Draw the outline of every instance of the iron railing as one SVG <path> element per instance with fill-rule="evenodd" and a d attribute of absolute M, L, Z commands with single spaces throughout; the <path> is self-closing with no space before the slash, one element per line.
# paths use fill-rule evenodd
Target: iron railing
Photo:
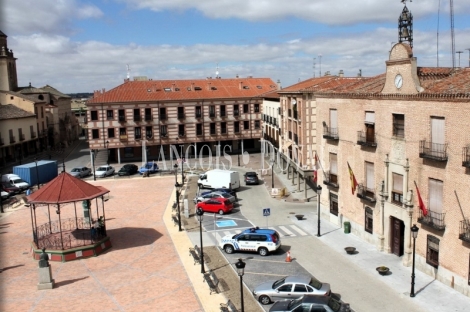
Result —
<path fill-rule="evenodd" d="M 421 140 L 420 143 L 420 148 L 419 157 L 422 158 L 429 159 L 437 161 L 443 161 L 443 162 L 448 160 L 447 151 L 446 153 L 447 148 L 447 144 L 441 144 L 429 142 L 426 142 L 426 140 Z"/>
<path fill-rule="evenodd" d="M 120 122 L 125 122 L 126 120 L 125 116 L 118 116 L 119 123 Z"/>
<path fill-rule="evenodd" d="M 459 235 L 459 239 L 467 242 L 470 243 L 470 219 L 466 219 L 468 220 L 464 220 L 460 221 L 460 228 Z"/>
<path fill-rule="evenodd" d="M 427 215 L 425 217 L 422 211 L 423 210 L 419 210 L 419 214 L 418 221 L 420 223 L 441 231 L 445 230 L 445 221 L 444 223 L 445 217 L 445 213 L 439 213 L 427 210 Z"/>
<path fill-rule="evenodd" d="M 470 168 L 470 148 L 468 147 L 464 147 L 462 153 L 462 166 L 465 167 Z"/>
<path fill-rule="evenodd" d="M 325 171 L 324 174 L 324 178 L 323 183 L 326 185 L 331 186 L 337 188 L 339 187 L 338 182 L 338 178 L 336 174 L 333 174 L 329 171 Z M 317 173 L 318 175 L 318 170 Z"/>
<path fill-rule="evenodd" d="M 376 198 L 375 191 L 376 190 L 368 188 L 363 184 L 359 184 L 358 186 L 357 197 L 368 201 L 372 203 L 374 203 L 376 202 Z"/>
<path fill-rule="evenodd" d="M 364 131 L 358 131 L 357 134 L 357 144 L 362 146 L 373 147 L 377 147 L 376 136 L 375 134 L 371 135 L 367 135 Z"/>
<path fill-rule="evenodd" d="M 324 126 L 323 129 L 323 138 L 331 140 L 339 140 L 338 129 L 339 128 L 333 128 L 326 126 Z"/>

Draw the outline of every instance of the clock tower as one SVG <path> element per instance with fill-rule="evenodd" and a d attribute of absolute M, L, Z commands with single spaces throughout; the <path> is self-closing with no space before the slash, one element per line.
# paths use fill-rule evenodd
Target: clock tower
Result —
<path fill-rule="evenodd" d="M 7 44 L 7 37 L 0 29 L 0 90 L 9 91 L 16 91 L 18 88 L 17 76 L 16 63 L 16 58 L 14 58 L 13 51 L 8 49 Z"/>

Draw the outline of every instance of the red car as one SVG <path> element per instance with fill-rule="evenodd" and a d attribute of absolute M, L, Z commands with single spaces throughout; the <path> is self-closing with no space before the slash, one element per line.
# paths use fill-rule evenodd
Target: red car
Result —
<path fill-rule="evenodd" d="M 205 212 L 207 212 L 218 213 L 222 215 L 229 212 L 233 209 L 233 204 L 229 202 L 231 201 L 229 199 L 223 198 L 211 198 L 211 199 L 201 202 L 196 205 L 196 209 L 200 208 Z"/>
<path fill-rule="evenodd" d="M 11 196 L 18 194 L 21 192 L 21 189 L 15 186 L 9 182 L 1 182 L 0 187 L 0 189 L 7 193 Z"/>

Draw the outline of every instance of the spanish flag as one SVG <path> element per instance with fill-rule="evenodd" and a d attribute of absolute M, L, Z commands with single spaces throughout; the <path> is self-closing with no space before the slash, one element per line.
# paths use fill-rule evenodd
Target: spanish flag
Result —
<path fill-rule="evenodd" d="M 423 214 L 423 216 L 427 216 L 427 212 L 428 213 L 425 205 L 420 194 L 419 188 L 418 187 L 415 181 L 414 182 L 417 191 L 418 197 L 419 208 L 420 208 Z"/>
<path fill-rule="evenodd" d="M 354 195 L 356 188 L 358 185 L 357 181 L 353 172 L 348 162 L 348 167 L 350 176 L 351 184 L 352 194 Z"/>

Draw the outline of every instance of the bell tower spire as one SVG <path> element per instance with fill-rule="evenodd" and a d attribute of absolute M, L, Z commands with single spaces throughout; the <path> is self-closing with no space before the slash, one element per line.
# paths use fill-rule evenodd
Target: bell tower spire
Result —
<path fill-rule="evenodd" d="M 16 91 L 18 88 L 17 74 L 16 65 L 16 59 L 14 56 L 13 51 L 8 49 L 7 42 L 7 37 L 0 29 L 0 90 L 9 91 Z"/>
<path fill-rule="evenodd" d="M 411 49 L 413 46 L 413 17 L 411 13 L 408 9 L 406 5 L 407 0 L 401 0 L 401 2 L 405 4 L 405 5 L 401 14 L 398 20 L 398 39 L 399 43 L 406 42 L 410 45 Z"/>

